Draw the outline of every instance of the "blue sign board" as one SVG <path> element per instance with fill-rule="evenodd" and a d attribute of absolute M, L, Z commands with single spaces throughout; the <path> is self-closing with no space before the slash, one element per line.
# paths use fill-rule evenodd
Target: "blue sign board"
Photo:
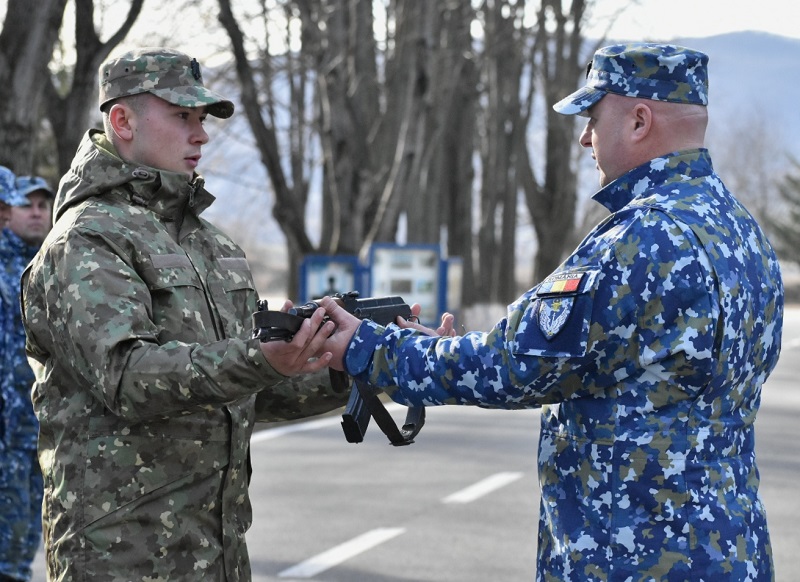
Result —
<path fill-rule="evenodd" d="M 361 264 L 355 255 L 307 255 L 301 265 L 300 290 L 300 300 L 304 302 L 335 293 L 357 291 L 361 297 L 401 296 L 408 305 L 418 303 L 421 307 L 420 323 L 430 327 L 438 326 L 441 314 L 446 311 L 455 313 L 460 307 L 461 259 L 442 260 L 439 246 L 434 244 L 418 244 L 402 245 L 387 243 L 375 243 L 370 249 L 367 265 Z"/>

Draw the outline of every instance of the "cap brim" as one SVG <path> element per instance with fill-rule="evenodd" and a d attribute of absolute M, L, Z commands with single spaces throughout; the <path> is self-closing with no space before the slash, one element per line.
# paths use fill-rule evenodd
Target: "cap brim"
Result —
<path fill-rule="evenodd" d="M 6 196 L 0 197 L 0 201 L 5 203 L 10 206 L 16 207 L 25 206 L 31 203 L 25 196 L 22 196 L 17 193 L 17 194 L 10 196 Z"/>
<path fill-rule="evenodd" d="M 32 187 L 27 189 L 17 191 L 24 197 L 27 198 L 28 195 L 35 192 L 41 192 L 47 197 L 54 198 L 54 194 L 53 191 L 45 187 L 40 186 L 36 187 Z M 26 204 L 30 202 L 26 198 Z"/>
<path fill-rule="evenodd" d="M 584 86 L 578 90 L 553 105 L 553 108 L 556 112 L 567 115 L 578 115 L 587 116 L 586 111 L 600 100 L 607 92 L 592 87 Z"/>
<path fill-rule="evenodd" d="M 232 102 L 202 86 L 181 86 L 168 89 L 151 89 L 149 92 L 175 105 L 194 108 L 199 107 L 206 107 L 209 114 L 219 118 L 227 118 L 231 117 L 234 111 L 234 106 Z"/>

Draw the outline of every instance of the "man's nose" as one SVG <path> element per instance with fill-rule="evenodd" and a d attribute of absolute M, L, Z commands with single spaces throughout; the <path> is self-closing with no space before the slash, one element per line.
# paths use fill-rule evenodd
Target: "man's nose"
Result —
<path fill-rule="evenodd" d="M 208 134 L 202 124 L 198 124 L 198 125 L 194 133 L 194 137 L 193 142 L 203 144 L 208 143 L 209 139 Z"/>
<path fill-rule="evenodd" d="M 579 142 L 582 147 L 588 148 L 592 148 L 591 139 L 591 133 L 587 123 L 587 126 L 583 130 L 579 138 Z"/>

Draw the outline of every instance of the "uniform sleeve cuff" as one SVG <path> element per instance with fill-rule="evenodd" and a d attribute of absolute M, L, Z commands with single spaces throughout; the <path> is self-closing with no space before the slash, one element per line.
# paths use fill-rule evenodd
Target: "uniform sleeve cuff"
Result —
<path fill-rule="evenodd" d="M 374 352 L 380 341 L 384 337 L 385 328 L 370 320 L 363 320 L 352 337 L 345 354 L 344 365 L 346 372 L 352 376 L 356 376 L 369 370 L 372 360 Z"/>

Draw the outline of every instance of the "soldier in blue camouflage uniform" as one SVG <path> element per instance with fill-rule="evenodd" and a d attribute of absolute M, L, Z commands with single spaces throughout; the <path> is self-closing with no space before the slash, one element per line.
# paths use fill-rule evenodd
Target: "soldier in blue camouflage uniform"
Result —
<path fill-rule="evenodd" d="M 0 270 L 0 414 L 0 582 L 7 580 L 28 580 L 31 575 L 30 565 L 40 544 L 41 522 L 40 517 L 41 481 L 38 477 L 38 465 L 35 461 L 36 437 L 34 424 L 32 444 L 26 413 L 30 408 L 30 381 L 26 390 L 19 389 L 24 379 L 17 375 L 18 366 L 27 365 L 24 355 L 24 338 L 21 355 L 19 337 L 22 330 L 19 320 L 19 264 L 24 258 L 19 255 L 18 239 L 4 226 L 10 218 L 12 209 L 23 205 L 28 201 L 16 188 L 14 174 L 7 168 L 0 166 L 0 258 L 2 266 Z"/>
<path fill-rule="evenodd" d="M 195 170 L 209 137 L 203 126 L 206 116 L 231 117 L 234 104 L 205 88 L 197 60 L 163 47 L 133 51 L 104 62 L 100 71 L 100 102 L 105 131 L 89 130 L 56 194 L 53 228 L 22 279 L 24 323 L 28 334 L 27 352 L 36 376 L 31 399 L 40 424 L 39 459 L 44 479 L 43 525 L 48 579 L 86 581 L 250 580 L 250 567 L 244 536 L 252 520 L 247 488 L 250 473 L 249 440 L 256 421 L 295 418 L 331 410 L 346 403 L 348 393 L 332 389 L 325 367 L 330 357 L 313 358 L 333 324 L 322 325 L 323 310 L 308 319 L 291 342 L 262 343 L 252 338 L 251 317 L 258 303 L 253 278 L 243 251 L 227 236 L 200 216 L 214 199 Z"/>
<path fill-rule="evenodd" d="M 16 177 L 15 186 L 18 193 L 26 202 L 10 209 L 9 222 L 0 235 L 0 251 L 3 261 L 2 277 L 13 292 L 13 300 L 7 314 L 8 340 L 3 361 L 3 392 L 8 406 L 4 409 L 5 439 L 7 450 L 3 464 L 3 516 L 12 527 L 3 530 L 11 534 L 7 546 L 5 542 L 0 571 L 17 580 L 29 580 L 31 576 L 31 564 L 41 544 L 41 523 L 42 477 L 37 458 L 38 423 L 34 414 L 30 397 L 34 376 L 26 357 L 25 347 L 26 339 L 19 306 L 19 281 L 24 269 L 38 250 L 50 227 L 52 192 L 45 180 L 39 177 Z"/>
<path fill-rule="evenodd" d="M 538 461 L 541 492 L 537 581 L 768 581 L 774 579 L 770 543 L 754 452 L 754 426 L 762 386 L 779 358 L 783 312 L 783 290 L 778 261 L 761 229 L 715 173 L 703 142 L 707 119 L 707 55 L 687 48 L 652 44 L 627 44 L 603 48 L 596 52 L 584 87 L 555 105 L 555 111 L 589 117 L 580 141 L 596 159 L 602 187 L 593 198 L 611 211 L 556 271 L 509 306 L 508 315 L 489 332 L 434 338 L 356 320 L 327 298 L 321 302 L 339 328 L 324 348 L 334 352 L 332 365 L 379 386 L 401 386 L 386 389 L 396 401 L 411 405 L 467 404 L 508 409 L 543 407 Z"/>

